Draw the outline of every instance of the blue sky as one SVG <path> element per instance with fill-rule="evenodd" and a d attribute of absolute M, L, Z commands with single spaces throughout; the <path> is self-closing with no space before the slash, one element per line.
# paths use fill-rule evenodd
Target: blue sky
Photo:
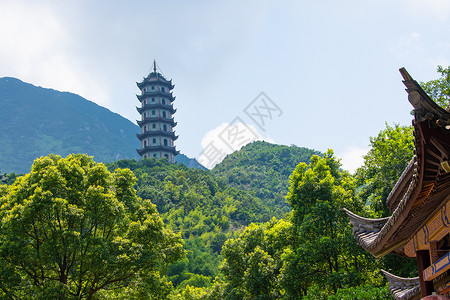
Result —
<path fill-rule="evenodd" d="M 259 138 L 280 144 L 297 145 L 324 151 L 330 148 L 343 159 L 344 167 L 352 171 L 361 161 L 361 156 L 368 149 L 369 139 L 385 127 L 385 122 L 406 125 L 411 123 L 410 107 L 398 68 L 405 67 L 416 80 L 423 81 L 437 78 L 436 66 L 450 64 L 450 0 L 349 1 L 44 1 L 14 1 L 0 0 L 0 77 L 11 76 L 36 85 L 79 94 L 135 122 L 139 117 L 135 108 L 139 103 L 135 96 L 139 91 L 135 84 L 150 72 L 154 58 L 167 79 L 173 79 L 178 139 L 177 148 L 190 157 L 200 157 L 203 148 L 214 142 L 219 148 L 222 131 L 238 120 Z M 279 108 L 261 129 L 245 110 L 262 92 Z"/>

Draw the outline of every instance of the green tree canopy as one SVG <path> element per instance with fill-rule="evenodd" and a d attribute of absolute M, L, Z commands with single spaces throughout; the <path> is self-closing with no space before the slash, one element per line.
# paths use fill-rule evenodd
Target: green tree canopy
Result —
<path fill-rule="evenodd" d="M 422 88 L 428 93 L 433 100 L 443 108 L 447 108 L 449 104 L 450 94 L 450 66 L 445 68 L 439 65 L 436 71 L 441 74 L 440 78 L 423 83 L 421 83 Z"/>
<path fill-rule="evenodd" d="M 364 157 L 364 165 L 356 171 L 356 176 L 360 189 L 358 195 L 362 202 L 366 203 L 372 217 L 384 217 L 390 214 L 386 206 L 386 200 L 390 192 L 413 156 L 414 147 L 413 136 L 413 130 L 411 126 L 401 126 L 397 124 L 391 126 L 386 123 L 386 129 L 380 131 L 378 135 L 370 138 L 370 144 L 371 148 L 368 153 Z"/>
<path fill-rule="evenodd" d="M 136 196 L 136 192 L 133 187 L 137 179 L 129 169 L 118 169 L 110 173 L 103 164 L 96 163 L 87 155 L 75 154 L 64 158 L 52 155 L 35 160 L 30 173 L 18 178 L 15 183 L 0 192 L 1 209 L 0 214 L 0 290 L 4 297 L 15 299 L 30 298 L 54 299 L 59 298 L 90 299 L 98 292 L 103 290 L 118 289 L 137 281 L 142 282 L 159 276 L 158 270 L 164 265 L 175 261 L 183 256 L 181 238 L 163 227 L 163 223 L 153 204 L 148 200 L 143 200 Z"/>
<path fill-rule="evenodd" d="M 319 296 L 317 286 L 324 297 L 334 294 L 340 289 L 344 289 L 364 284 L 374 285 L 376 291 L 382 282 L 382 276 L 376 272 L 376 263 L 372 257 L 357 245 L 352 235 L 347 216 L 341 209 L 345 207 L 357 211 L 361 210 L 361 204 L 355 196 L 355 180 L 349 173 L 340 169 L 340 164 L 330 149 L 323 157 L 312 156 L 309 164 L 300 163 L 291 175 L 289 192 L 287 198 L 292 210 L 285 219 L 277 220 L 273 218 L 270 222 L 260 225 L 250 224 L 238 238 L 227 240 L 222 249 L 224 260 L 221 270 L 225 280 L 221 283 L 216 282 L 211 291 L 211 300 L 218 295 L 223 299 L 299 299 L 313 295 L 310 299 Z M 386 299 L 377 296 L 372 299 Z"/>

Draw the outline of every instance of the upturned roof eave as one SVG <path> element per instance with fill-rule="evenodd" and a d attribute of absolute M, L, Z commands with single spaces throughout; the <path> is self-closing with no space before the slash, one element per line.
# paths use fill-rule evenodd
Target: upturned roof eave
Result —
<path fill-rule="evenodd" d="M 390 239 L 398 228 L 404 228 L 402 222 L 409 221 L 408 217 L 413 206 L 417 198 L 422 191 L 423 174 L 424 170 L 424 152 L 423 144 L 424 138 L 422 134 L 421 126 L 427 126 L 424 121 L 433 121 L 434 126 L 438 126 L 442 127 L 446 126 L 450 127 L 450 113 L 446 111 L 434 103 L 415 80 L 414 81 L 403 67 L 400 71 L 404 79 L 404 83 L 407 88 L 408 95 L 408 99 L 415 109 L 414 125 L 416 134 L 415 143 L 415 156 L 403 173 L 399 180 L 389 195 L 387 203 L 393 211 L 392 217 L 380 219 L 366 219 L 347 211 L 346 212 L 349 217 L 353 227 L 353 231 L 355 238 L 364 249 L 375 256 L 379 257 L 393 251 L 398 251 L 408 240 L 404 238 Z M 427 216 L 420 216 L 424 219 L 415 223 L 417 228 L 413 228 L 406 223 L 409 232 L 413 233 L 423 226 Z M 449 128 L 441 128 L 445 130 Z"/>
<path fill-rule="evenodd" d="M 395 300 L 409 300 L 414 298 L 418 296 L 420 292 L 420 284 L 419 277 L 409 278 L 405 278 L 394 275 L 384 270 L 379 270 L 383 273 L 389 284 L 389 289 Z"/>

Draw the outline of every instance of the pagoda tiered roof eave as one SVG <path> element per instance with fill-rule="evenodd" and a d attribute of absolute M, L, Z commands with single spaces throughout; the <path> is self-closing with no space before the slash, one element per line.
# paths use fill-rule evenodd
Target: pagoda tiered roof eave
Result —
<path fill-rule="evenodd" d="M 149 123 L 155 122 L 159 122 L 167 124 L 172 126 L 173 127 L 177 126 L 177 122 L 175 122 L 173 116 L 172 118 L 154 117 L 145 117 L 144 120 L 137 120 L 137 124 L 141 127 Z"/>
<path fill-rule="evenodd" d="M 141 89 L 147 85 L 158 84 L 162 85 L 170 89 L 171 91 L 174 87 L 174 84 L 172 84 L 172 80 L 166 80 L 164 76 L 159 73 L 152 72 L 146 77 L 142 79 L 144 80 L 140 82 L 136 82 L 137 86 Z"/>
<path fill-rule="evenodd" d="M 176 150 L 176 147 L 174 146 L 167 146 L 160 145 L 156 146 L 147 146 L 141 149 L 136 149 L 137 153 L 142 156 L 144 154 L 150 152 L 154 152 L 163 151 L 172 153 L 174 156 L 179 154 L 180 152 Z"/>
<path fill-rule="evenodd" d="M 171 102 L 175 101 L 176 97 L 175 95 L 174 97 L 172 92 L 153 91 L 147 91 L 149 92 L 144 92 L 144 93 L 140 95 L 136 95 L 136 96 L 140 102 L 141 102 L 147 98 L 158 97 L 163 97 L 171 101 Z"/>
<path fill-rule="evenodd" d="M 160 136 L 164 136 L 170 138 L 175 141 L 175 140 L 179 139 L 178 138 L 173 131 L 162 131 L 158 130 L 156 131 L 147 131 L 143 133 L 137 134 L 138 139 L 142 141 L 143 139 L 147 137 Z"/>
<path fill-rule="evenodd" d="M 175 114 L 177 110 L 172 107 L 174 106 L 165 104 L 167 105 L 156 103 L 154 104 L 144 104 L 144 106 L 140 107 L 136 107 L 137 111 L 141 114 L 146 110 L 151 109 L 163 109 L 168 110 L 171 114 Z"/>
<path fill-rule="evenodd" d="M 450 113 L 441 108 L 425 93 L 417 82 L 413 80 L 405 70 L 401 69 L 409 99 L 415 110 L 414 125 L 414 134 L 415 154 L 412 160 L 391 192 L 387 201 L 392 213 L 391 217 L 380 219 L 367 219 L 345 210 L 353 227 L 353 233 L 359 245 L 376 257 L 380 257 L 394 250 L 398 254 L 403 254 L 403 247 L 410 239 L 426 222 L 430 213 L 438 209 L 444 205 L 442 195 L 438 194 L 442 188 L 450 186 L 450 176 L 441 167 L 442 162 L 450 157 L 450 134 L 447 134 L 450 122 Z"/>

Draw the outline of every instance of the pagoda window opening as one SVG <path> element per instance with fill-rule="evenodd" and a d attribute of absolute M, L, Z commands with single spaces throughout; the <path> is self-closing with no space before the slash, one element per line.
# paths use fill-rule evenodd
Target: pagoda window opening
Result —
<path fill-rule="evenodd" d="M 162 130 L 167 131 L 167 127 L 164 123 L 163 128 L 164 129 Z"/>
<path fill-rule="evenodd" d="M 154 90 L 155 88 L 155 86 L 151 86 L 151 89 Z"/>
<path fill-rule="evenodd" d="M 168 154 L 164 154 L 165 158 L 169 159 L 168 158 Z"/>
<path fill-rule="evenodd" d="M 167 146 L 167 139 L 164 139 L 164 146 Z"/>
<path fill-rule="evenodd" d="M 147 145 L 147 140 L 144 140 L 144 147 L 148 146 Z"/>
<path fill-rule="evenodd" d="M 152 103 L 154 103 L 155 102 L 155 98 L 152 98 Z"/>
<path fill-rule="evenodd" d="M 153 130 L 154 129 L 156 128 L 156 124 L 153 123 L 152 126 Z"/>
<path fill-rule="evenodd" d="M 153 157 L 156 158 L 156 154 L 153 154 Z"/>
<path fill-rule="evenodd" d="M 165 105 L 166 103 L 165 99 L 162 99 L 162 104 Z"/>
<path fill-rule="evenodd" d="M 155 115 L 155 110 L 152 110 L 152 115 Z"/>
<path fill-rule="evenodd" d="M 156 144 L 156 138 L 153 138 L 153 144 Z"/>
<path fill-rule="evenodd" d="M 161 88 L 162 92 L 165 92 L 165 88 L 163 87 Z"/>
<path fill-rule="evenodd" d="M 167 112 L 163 111 L 163 118 L 166 118 L 166 113 Z"/>

